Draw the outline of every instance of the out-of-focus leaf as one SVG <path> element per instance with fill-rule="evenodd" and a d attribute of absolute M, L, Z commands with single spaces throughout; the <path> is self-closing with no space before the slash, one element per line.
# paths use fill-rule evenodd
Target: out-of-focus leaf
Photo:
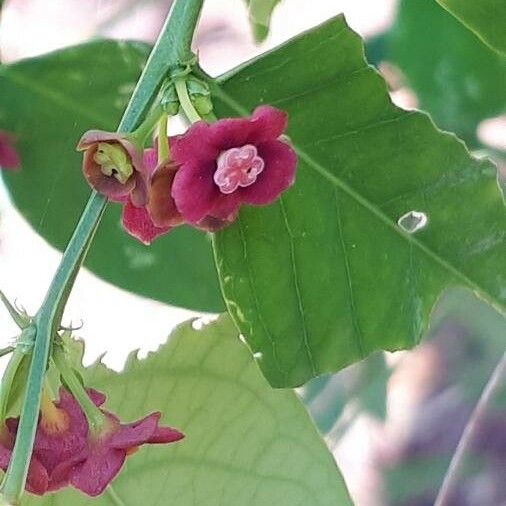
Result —
<path fill-rule="evenodd" d="M 455 16 L 489 46 L 499 52 L 506 54 L 506 2 L 503 0 L 437 0 L 440 4 Z"/>
<path fill-rule="evenodd" d="M 386 414 L 386 407 L 387 383 L 390 376 L 390 370 L 386 364 L 383 354 L 378 353 L 357 364 L 352 365 L 334 375 L 325 375 L 314 379 L 307 383 L 301 391 L 301 396 L 321 432 L 326 434 L 332 430 L 348 403 L 355 403 L 355 414 L 368 414 L 384 421 Z"/>
<path fill-rule="evenodd" d="M 268 35 L 272 13 L 277 5 L 282 0 L 245 0 L 248 6 L 250 22 L 256 42 L 261 42 L 265 40 Z"/>
<path fill-rule="evenodd" d="M 99 41 L 13 64 L 0 67 L 0 125 L 18 136 L 17 146 L 22 160 L 21 171 L 2 174 L 14 203 L 36 231 L 55 247 L 63 249 L 71 234 L 90 192 L 81 173 L 81 155 L 75 151 L 75 145 L 84 131 L 91 128 L 114 129 L 132 91 L 145 60 L 148 48 L 142 44 Z M 106 212 L 85 265 L 98 275 L 120 287 L 151 298 L 196 310 L 219 311 L 223 306 L 212 258 L 210 242 L 205 235 L 189 228 L 180 228 L 147 247 L 127 235 L 120 225 L 120 206 L 111 204 Z"/>
<path fill-rule="evenodd" d="M 387 58 L 399 67 L 419 99 L 419 107 L 431 114 L 438 126 L 456 133 L 473 147 L 479 144 L 476 138 L 476 129 L 480 121 L 487 118 L 497 116 L 506 111 L 506 58 L 499 55 L 486 46 L 448 12 L 433 1 L 401 0 L 397 18 L 388 36 Z"/>
<path fill-rule="evenodd" d="M 87 383 L 108 395 L 107 407 L 118 413 L 123 420 L 134 420 L 151 411 L 160 410 L 164 413 L 165 422 L 184 431 L 186 439 L 169 447 L 146 447 L 130 458 L 125 468 L 114 482 L 114 489 L 127 505 L 165 506 L 173 504 L 179 506 L 337 506 L 351 505 L 344 483 L 333 458 L 316 430 L 303 406 L 292 391 L 274 391 L 267 384 L 229 318 L 225 317 L 199 331 L 193 330 L 190 322 L 179 327 L 164 346 L 143 361 L 131 356 L 123 373 L 116 374 L 99 364 L 84 371 Z M 70 490 L 42 499 L 33 498 L 23 504 L 29 505 L 78 506 L 90 504 L 90 500 Z M 117 505 L 106 494 L 93 502 L 99 505 Z"/>
<path fill-rule="evenodd" d="M 364 59 L 362 40 L 348 28 L 340 16 L 219 79 L 214 89 L 218 116 L 245 115 L 261 102 L 271 104 L 289 112 L 289 136 L 300 158 L 296 184 L 274 204 L 265 208 L 244 208 L 235 224 L 215 236 L 216 259 L 228 308 L 253 351 L 267 379 L 275 386 L 296 386 L 322 373 L 339 370 L 377 350 L 392 350 L 413 347 L 424 334 L 433 305 L 443 290 L 454 285 L 465 285 L 502 308 L 506 297 L 503 274 L 506 227 L 504 202 L 496 181 L 496 170 L 489 161 L 473 159 L 459 139 L 438 130 L 424 113 L 401 111 L 390 102 L 384 82 Z M 422 220 L 422 227 L 408 232 L 406 221 Z"/>

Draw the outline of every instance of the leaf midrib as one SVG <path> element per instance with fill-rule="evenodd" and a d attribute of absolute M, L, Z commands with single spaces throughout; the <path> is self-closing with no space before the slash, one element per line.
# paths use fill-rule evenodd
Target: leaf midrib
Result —
<path fill-rule="evenodd" d="M 413 235 L 405 232 L 395 223 L 375 204 L 364 197 L 348 184 L 337 176 L 330 172 L 303 149 L 292 141 L 292 146 L 298 155 L 305 163 L 322 177 L 341 190 L 354 200 L 361 206 L 372 214 L 383 223 L 407 241 L 416 247 L 432 260 L 470 288 L 479 294 L 500 312 L 505 315 L 506 311 L 502 303 L 492 294 L 478 283 L 470 278 L 451 263 L 420 241 Z M 227 93 L 223 89 L 220 85 L 214 82 L 213 91 L 220 99 L 242 116 L 249 116 L 250 113 L 247 108 L 243 106 Z M 426 115 L 421 112 L 407 112 L 406 114 Z M 402 119 L 402 115 L 395 119 Z"/>

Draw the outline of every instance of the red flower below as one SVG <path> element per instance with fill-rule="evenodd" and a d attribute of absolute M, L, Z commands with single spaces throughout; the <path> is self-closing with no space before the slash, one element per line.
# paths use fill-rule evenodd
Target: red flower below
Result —
<path fill-rule="evenodd" d="M 94 432 L 90 430 L 87 420 L 80 406 L 71 394 L 61 387 L 59 402 L 54 402 L 46 398 L 42 403 L 40 420 L 37 429 L 33 453 L 26 486 L 27 490 L 37 495 L 41 495 L 70 485 L 90 496 L 96 496 L 102 493 L 119 472 L 128 456 L 132 454 L 143 444 L 166 444 L 180 440 L 185 436 L 171 427 L 159 426 L 160 412 L 155 412 L 138 421 L 128 424 L 121 424 L 118 418 L 108 411 L 100 409 L 104 416 L 104 422 L 98 431 Z M 0 468 L 7 470 L 19 421 L 19 419 L 8 419 L 6 426 L 0 433 Z M 98 408 L 105 402 L 105 395 L 93 390 L 88 390 L 88 395 Z"/>

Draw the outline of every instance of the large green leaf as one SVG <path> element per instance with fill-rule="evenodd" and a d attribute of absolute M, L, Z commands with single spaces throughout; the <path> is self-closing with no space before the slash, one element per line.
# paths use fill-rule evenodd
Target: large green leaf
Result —
<path fill-rule="evenodd" d="M 145 45 L 99 41 L 0 68 L 0 126 L 17 134 L 23 168 L 18 172 L 3 173 L 3 177 L 15 204 L 38 233 L 59 249 L 64 248 L 89 195 L 90 191 L 81 174 L 81 155 L 75 151 L 75 145 L 84 131 L 90 128 L 114 129 L 132 91 L 147 54 Z M 120 206 L 110 205 L 91 250 L 86 265 L 101 277 L 125 289 L 165 302 L 198 310 L 219 311 L 223 305 L 213 264 L 210 243 L 204 234 L 185 228 L 181 228 L 162 238 L 148 248 L 128 236 L 120 227 Z"/>
<path fill-rule="evenodd" d="M 407 79 L 407 83 L 417 95 L 420 107 L 429 112 L 440 127 L 456 133 L 474 147 L 478 145 L 476 130 L 480 121 L 506 112 L 506 58 L 499 55 L 486 46 L 451 15 L 433 1 L 424 1 L 402 0 L 400 4 L 396 21 L 386 38 L 386 56 L 398 66 Z"/>
<path fill-rule="evenodd" d="M 117 374 L 100 365 L 93 367 L 85 374 L 87 383 L 108 394 L 108 405 L 124 419 L 133 420 L 150 411 L 161 410 L 165 413 L 165 421 L 182 430 L 187 438 L 173 447 L 147 447 L 129 459 L 126 467 L 114 482 L 114 487 L 126 506 L 142 504 L 149 506 L 268 506 L 344 506 L 352 504 L 332 456 L 325 446 L 303 406 L 292 391 L 273 391 L 263 378 L 228 317 L 223 318 L 199 331 L 192 330 L 191 321 L 179 327 L 171 337 L 169 342 L 145 360 L 129 359 L 124 372 Z M 32 499 L 26 505 L 90 505 L 89 499 L 72 492 L 64 492 L 42 500 Z M 94 503 L 101 505 L 114 504 L 106 495 Z"/>
<path fill-rule="evenodd" d="M 469 28 L 488 45 L 498 51 L 506 55 L 506 2 L 503 0 L 436 0 L 443 6 Z"/>
<path fill-rule="evenodd" d="M 450 134 L 439 131 L 424 113 L 403 111 L 391 104 L 383 79 L 364 61 L 362 40 L 348 28 L 340 16 L 218 81 L 213 93 L 218 97 L 217 111 L 221 116 L 246 113 L 260 103 L 268 103 L 289 111 L 289 134 L 300 157 L 296 184 L 273 205 L 262 209 L 245 208 L 236 223 L 215 237 L 216 258 L 227 305 L 268 380 L 275 386 L 296 386 L 323 372 L 335 371 L 379 349 L 396 350 L 416 345 L 427 327 L 429 314 L 440 293 L 450 285 L 465 285 L 502 308 L 506 298 L 504 264 L 506 226 L 503 200 L 496 179 L 496 170 L 489 161 L 471 158 L 463 143 Z M 425 215 L 427 224 L 411 234 L 404 229 L 418 220 L 399 219 L 414 210 Z"/>

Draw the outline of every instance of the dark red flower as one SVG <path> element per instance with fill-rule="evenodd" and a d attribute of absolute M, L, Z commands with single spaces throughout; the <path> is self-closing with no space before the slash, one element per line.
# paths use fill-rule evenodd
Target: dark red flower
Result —
<path fill-rule="evenodd" d="M 26 490 L 37 495 L 42 495 L 47 492 L 49 480 L 48 473 L 42 463 L 34 456 L 32 457 L 28 471 L 26 486 Z M 7 469 L 11 458 L 15 437 L 5 425 L 0 430 L 0 468 L 5 472 Z"/>
<path fill-rule="evenodd" d="M 177 208 L 186 221 L 198 226 L 204 220 L 215 219 L 229 222 L 234 220 L 241 204 L 264 205 L 271 203 L 294 182 L 297 157 L 292 148 L 280 138 L 286 129 L 287 114 L 271 106 L 261 106 L 256 109 L 251 118 L 236 118 L 220 120 L 214 123 L 197 122 L 184 134 L 173 139 L 171 143 L 171 152 L 175 163 L 180 167 L 175 174 L 171 192 Z"/>
<path fill-rule="evenodd" d="M 122 220 L 125 230 L 131 235 L 148 246 L 155 238 L 168 232 L 175 226 L 182 224 L 183 220 L 178 211 L 174 208 L 173 215 L 168 216 L 170 202 L 162 204 L 161 209 L 157 216 L 158 220 L 154 220 L 150 212 L 153 195 L 153 186 L 158 190 L 165 182 L 165 174 L 167 170 L 171 173 L 170 163 L 165 163 L 158 167 L 158 159 L 157 150 L 152 148 L 144 151 L 143 162 L 147 176 L 150 179 L 148 201 L 146 206 L 137 207 L 129 200 L 124 203 Z M 171 182 L 168 183 L 170 193 Z"/>
<path fill-rule="evenodd" d="M 6 169 L 15 169 L 19 167 L 20 163 L 20 159 L 18 154 L 14 146 L 15 136 L 8 132 L 0 130 L 0 167 Z"/>
<path fill-rule="evenodd" d="M 153 413 L 141 420 L 130 424 L 121 424 L 116 416 L 104 411 L 106 415 L 106 422 L 99 433 L 88 435 L 86 447 L 78 454 L 55 468 L 53 478 L 57 481 L 63 481 L 67 478 L 71 485 L 90 496 L 100 495 L 108 485 L 116 476 L 125 462 L 127 456 L 133 453 L 143 444 L 164 444 L 174 442 L 181 439 L 185 436 L 178 431 L 169 427 L 159 427 L 160 412 Z"/>
<path fill-rule="evenodd" d="M 42 466 L 46 474 L 46 487 L 46 491 L 53 491 L 68 485 L 68 479 L 60 475 L 56 481 L 53 472 L 60 463 L 67 461 L 86 447 L 88 432 L 88 423 L 82 410 L 75 400 L 65 389 L 61 387 L 59 402 L 53 402 L 50 398 L 43 394 L 41 406 L 41 414 L 37 428 L 31 465 Z M 89 388 L 88 395 L 97 407 L 105 403 L 105 395 Z M 16 435 L 20 417 L 7 419 L 6 424 L 9 430 L 10 436 L 14 439 Z"/>
<path fill-rule="evenodd" d="M 98 192 L 106 196 L 111 200 L 117 202 L 124 202 L 127 197 L 131 199 L 132 203 L 136 206 L 144 206 L 147 201 L 147 176 L 144 169 L 142 152 L 125 135 L 97 130 L 90 130 L 84 134 L 77 146 L 78 151 L 84 151 L 83 168 L 84 175 L 90 185 Z"/>

